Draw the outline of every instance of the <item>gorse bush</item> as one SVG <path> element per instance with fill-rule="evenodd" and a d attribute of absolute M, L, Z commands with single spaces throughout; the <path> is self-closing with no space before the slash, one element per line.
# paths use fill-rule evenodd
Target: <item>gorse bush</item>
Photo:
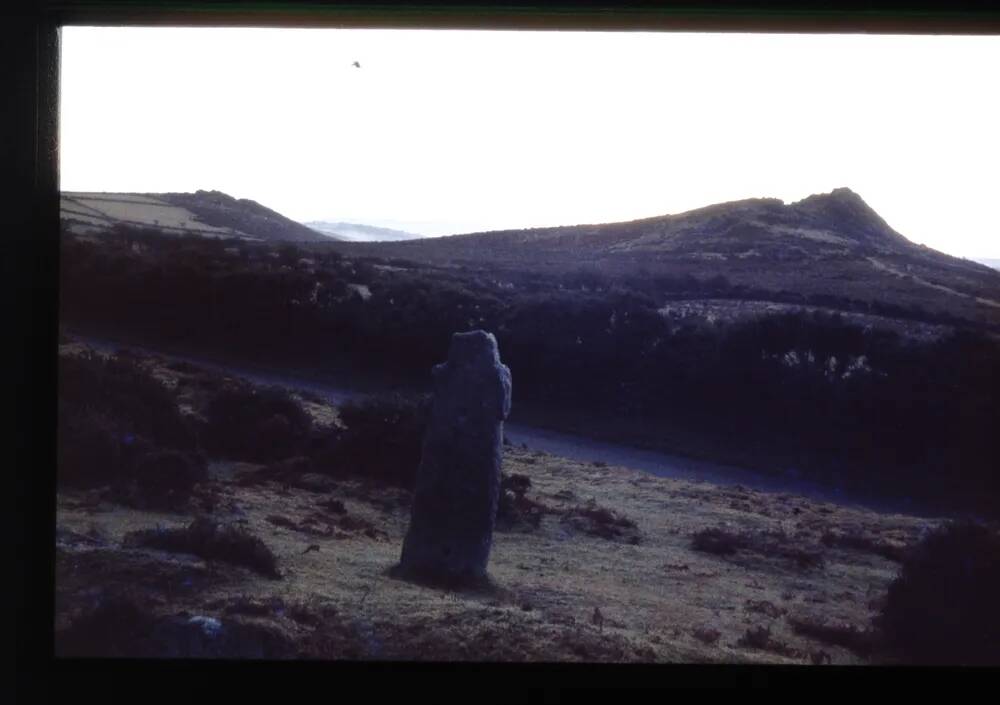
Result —
<path fill-rule="evenodd" d="M 59 436 L 57 446 L 57 479 L 62 486 L 87 489 L 110 486 L 115 499 L 131 506 L 168 510 L 182 508 L 197 483 L 207 480 L 207 463 L 201 453 L 154 446 L 146 440 L 123 430 L 124 423 L 101 412 L 60 404 L 59 417 Z"/>
<path fill-rule="evenodd" d="M 213 396 L 205 408 L 206 423 L 202 435 L 205 446 L 211 452 L 235 459 L 259 462 L 269 462 L 295 455 L 308 440 L 312 426 L 311 417 L 289 393 L 279 388 L 257 388 L 245 383 L 228 385 Z"/>
<path fill-rule="evenodd" d="M 128 434 L 144 437 L 160 445 L 182 449 L 193 449 L 196 445 L 194 430 L 182 415 L 170 391 L 135 360 L 119 355 L 106 357 L 91 352 L 77 356 L 64 355 L 59 357 L 58 380 L 58 396 L 68 409 L 74 407 L 113 418 L 117 427 Z"/>
<path fill-rule="evenodd" d="M 127 483 L 134 479 L 135 463 L 144 451 L 153 446 L 168 448 L 187 454 L 196 448 L 194 429 L 182 415 L 169 391 L 135 361 L 118 357 L 107 358 L 92 353 L 79 356 L 59 356 L 57 431 L 57 476 L 60 484 L 86 488 Z"/>
<path fill-rule="evenodd" d="M 149 449 L 139 453 L 132 463 L 128 475 L 120 478 L 117 483 L 118 497 L 131 505 L 156 509 L 177 509 L 186 501 L 195 485 L 208 479 L 207 464 L 202 455 L 169 449 Z"/>
<path fill-rule="evenodd" d="M 155 616 L 138 598 L 127 594 L 114 594 L 101 598 L 92 610 L 81 615 L 68 627 L 56 632 L 55 653 L 57 657 L 95 657 L 125 658 L 146 655 L 136 646 L 143 642 L 154 629 L 156 622 Z"/>
<path fill-rule="evenodd" d="M 196 484 L 207 479 L 207 463 L 202 447 L 220 456 L 269 463 L 295 455 L 312 441 L 312 418 L 290 394 L 278 388 L 257 388 L 247 383 L 231 383 L 220 380 L 207 387 L 216 390 L 203 409 L 206 420 L 197 424 L 182 415 L 172 392 L 143 367 L 142 358 L 123 351 L 108 357 L 91 352 L 76 356 L 64 355 L 59 358 L 58 450 L 58 479 L 62 485 L 85 488 L 112 486 L 116 500 L 135 506 L 162 509 L 180 509 Z"/>
<path fill-rule="evenodd" d="M 397 394 L 376 397 L 368 400 L 348 404 L 340 409 L 340 416 L 347 428 L 326 461 L 328 468 L 337 474 L 359 476 L 406 489 L 413 489 L 422 451 L 422 444 L 430 413 L 430 398 L 426 396 L 406 396 Z"/>
<path fill-rule="evenodd" d="M 912 549 L 903 561 L 899 575 L 889 586 L 883 609 L 874 621 L 889 652 L 906 663 L 929 665 L 1000 665 L 1000 531 L 970 522 L 950 524 L 929 535 Z"/>
<path fill-rule="evenodd" d="M 719 555 L 730 555 L 747 547 L 749 543 L 744 535 L 719 528 L 709 528 L 696 532 L 692 537 L 691 546 L 693 550 Z"/>
<path fill-rule="evenodd" d="M 57 414 L 57 476 L 59 484 L 74 487 L 91 488 L 109 484 L 118 477 L 122 469 L 121 428 L 115 420 L 99 410 L 87 410 L 79 406 L 68 404 L 60 399 Z"/>

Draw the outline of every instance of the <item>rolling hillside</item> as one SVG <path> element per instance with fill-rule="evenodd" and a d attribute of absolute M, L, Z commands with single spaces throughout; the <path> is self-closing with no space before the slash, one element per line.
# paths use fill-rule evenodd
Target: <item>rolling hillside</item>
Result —
<path fill-rule="evenodd" d="M 334 246 L 343 253 L 405 259 L 434 265 L 564 271 L 583 268 L 600 276 L 638 275 L 724 279 L 728 284 L 781 294 L 889 304 L 906 309 L 918 309 L 992 325 L 1000 324 L 1000 272 L 976 262 L 950 256 L 913 243 L 895 231 L 853 191 L 842 188 L 787 205 L 778 199 L 752 199 L 714 205 L 687 212 L 627 222 L 467 234 L 394 243 L 338 243 Z"/>
<path fill-rule="evenodd" d="M 63 192 L 61 199 L 61 218 L 65 229 L 81 234 L 94 234 L 108 231 L 119 225 L 154 228 L 169 234 L 265 241 L 316 242 L 325 241 L 329 238 L 249 199 L 237 199 L 218 191 L 198 191 L 193 193 L 138 194 Z"/>
<path fill-rule="evenodd" d="M 849 311 L 968 322 L 1000 329 L 1000 271 L 974 261 L 953 257 L 913 243 L 895 231 L 851 189 L 842 188 L 788 204 L 776 199 L 754 199 L 718 204 L 682 213 L 619 223 L 513 230 L 424 238 L 405 232 L 348 223 L 312 223 L 309 228 L 255 202 L 214 191 L 156 194 L 63 193 L 62 217 L 65 230 L 86 236 L 123 226 L 153 228 L 169 233 L 273 242 L 297 242 L 351 256 L 403 260 L 436 267 L 465 268 L 484 276 L 510 271 L 562 274 L 577 272 L 598 282 L 622 277 L 712 282 L 714 290 L 729 291 L 728 299 L 775 301 L 795 305 L 808 304 Z"/>

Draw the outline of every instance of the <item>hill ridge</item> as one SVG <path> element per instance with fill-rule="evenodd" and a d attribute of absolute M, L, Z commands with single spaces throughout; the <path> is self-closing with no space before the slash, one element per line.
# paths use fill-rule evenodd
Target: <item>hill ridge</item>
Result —
<path fill-rule="evenodd" d="M 238 199 L 218 190 L 198 190 L 194 192 L 107 192 L 63 191 L 61 195 L 61 218 L 68 229 L 83 233 L 103 232 L 122 225 L 157 229 L 173 235 L 191 234 L 209 237 L 268 241 L 313 242 L 326 241 L 330 239 L 251 199 Z"/>
<path fill-rule="evenodd" d="M 503 268 L 561 272 L 590 268 L 604 276 L 645 276 L 724 281 L 737 291 L 771 292 L 785 300 L 812 299 L 856 307 L 888 304 L 904 311 L 946 312 L 960 318 L 1000 327 L 1000 273 L 983 264 L 949 255 L 912 242 L 891 227 L 860 195 L 845 186 L 788 203 L 776 198 L 750 198 L 709 205 L 679 213 L 611 223 L 490 231 L 391 243 L 332 243 L 343 254 L 407 259 L 437 266 Z"/>

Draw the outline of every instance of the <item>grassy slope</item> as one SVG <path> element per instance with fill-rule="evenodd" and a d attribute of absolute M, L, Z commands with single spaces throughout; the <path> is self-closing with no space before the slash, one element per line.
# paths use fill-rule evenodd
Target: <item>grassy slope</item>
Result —
<path fill-rule="evenodd" d="M 158 612 L 230 617 L 234 612 L 284 634 L 298 645 L 301 655 L 314 658 L 805 663 L 822 648 L 835 663 L 856 663 L 862 659 L 848 650 L 801 637 L 792 631 L 788 618 L 803 617 L 865 629 L 871 621 L 871 602 L 882 595 L 897 565 L 870 551 L 827 547 L 819 540 L 825 532 L 854 534 L 895 546 L 910 544 L 933 520 L 855 510 L 793 496 L 656 478 L 637 471 L 579 463 L 524 449 L 506 448 L 503 469 L 531 477 L 530 498 L 552 509 L 536 530 L 497 531 L 490 566 L 494 589 L 477 593 L 455 593 L 415 585 L 389 577 L 388 570 L 396 563 L 409 517 L 408 493 L 340 480 L 321 493 L 270 482 L 246 486 L 239 481 L 260 466 L 228 462 L 212 463 L 212 481 L 203 486 L 186 514 L 167 514 L 130 509 L 105 502 L 99 492 L 63 491 L 58 498 L 57 627 L 65 624 L 104 588 L 129 586 Z M 209 511 L 215 518 L 241 522 L 273 548 L 285 577 L 277 582 L 239 568 L 146 549 L 121 549 L 125 533 L 146 527 L 186 525 L 198 511 Z M 692 533 L 717 526 L 784 532 L 788 545 L 822 555 L 824 565 L 806 568 L 776 554 L 741 552 L 725 557 L 692 550 Z M 642 539 L 637 546 L 592 536 L 565 522 L 559 512 L 591 499 L 636 521 Z M 763 649 L 738 645 L 748 628 L 770 626 L 772 642 Z M 320 423 L 337 423 L 336 410 L 314 403 L 308 407 Z M 347 514 L 335 514 L 319 506 L 333 498 L 343 501 Z M 162 379 L 174 385 L 182 374 L 160 367 Z"/>
<path fill-rule="evenodd" d="M 85 223 L 99 230 L 125 224 L 162 229 L 173 234 L 182 233 L 230 237 L 239 236 L 272 241 L 315 242 L 326 242 L 331 239 L 250 199 L 237 199 L 220 192 L 199 191 L 194 193 L 127 194 L 119 193 L 87 193 L 63 192 L 61 210 L 63 220 Z"/>

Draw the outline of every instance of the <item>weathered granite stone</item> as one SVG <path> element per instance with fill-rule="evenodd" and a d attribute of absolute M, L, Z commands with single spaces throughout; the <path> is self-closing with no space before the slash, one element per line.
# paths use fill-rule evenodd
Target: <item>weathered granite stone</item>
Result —
<path fill-rule="evenodd" d="M 434 398 L 417 476 L 410 526 L 403 545 L 399 571 L 408 576 L 453 583 L 474 582 L 485 578 L 500 491 L 503 421 L 510 411 L 511 381 L 509 369 L 500 362 L 496 340 L 492 334 L 478 330 L 453 334 L 447 362 L 434 367 Z"/>

